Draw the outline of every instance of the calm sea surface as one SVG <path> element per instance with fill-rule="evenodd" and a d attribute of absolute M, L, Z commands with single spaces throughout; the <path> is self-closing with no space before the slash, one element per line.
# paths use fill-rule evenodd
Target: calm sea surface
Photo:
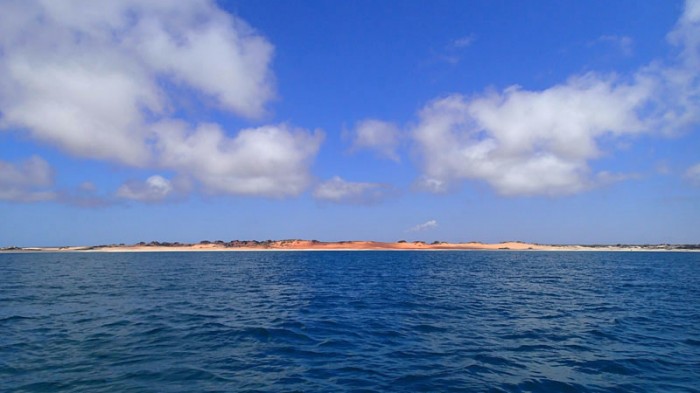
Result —
<path fill-rule="evenodd" d="M 392 252 L 260 252 L 174 253 L 80 253 L 0 254 L 0 391 L 15 392 L 293 392 L 389 391 L 402 392 L 700 392 L 700 253 Z"/>

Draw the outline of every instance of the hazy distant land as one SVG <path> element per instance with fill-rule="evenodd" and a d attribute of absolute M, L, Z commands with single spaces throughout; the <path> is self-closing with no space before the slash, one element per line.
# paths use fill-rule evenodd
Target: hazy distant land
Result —
<path fill-rule="evenodd" d="M 515 241 L 496 243 L 471 242 L 461 243 L 410 241 L 387 242 L 369 241 L 345 241 L 325 242 L 314 240 L 293 240 L 272 240 L 258 241 L 254 240 L 212 241 L 202 241 L 198 243 L 161 242 L 153 241 L 148 243 L 142 242 L 130 245 L 118 244 L 87 246 L 33 247 L 6 247 L 0 248 L 0 252 L 52 252 L 57 251 L 80 252 L 141 252 L 164 251 L 227 251 L 298 250 L 417 250 L 488 250 L 551 251 L 700 251 L 700 244 L 668 244 L 640 245 L 626 244 L 604 245 L 557 245 L 530 243 Z"/>

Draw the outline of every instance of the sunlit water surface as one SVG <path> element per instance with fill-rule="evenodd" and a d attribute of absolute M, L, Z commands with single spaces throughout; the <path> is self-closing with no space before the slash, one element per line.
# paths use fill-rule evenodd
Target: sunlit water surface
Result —
<path fill-rule="evenodd" d="M 11 392 L 204 392 L 209 391 L 264 392 L 415 391 L 438 392 L 700 392 L 700 253 L 392 252 L 262 252 L 174 253 L 42 253 L 0 255 L 0 390 Z"/>

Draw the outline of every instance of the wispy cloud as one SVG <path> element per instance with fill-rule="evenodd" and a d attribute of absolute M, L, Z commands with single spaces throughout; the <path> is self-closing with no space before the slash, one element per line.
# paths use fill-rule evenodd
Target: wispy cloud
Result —
<path fill-rule="evenodd" d="M 39 156 L 33 156 L 25 160 L 14 163 L 0 160 L 0 200 L 23 203 L 40 202 L 52 202 L 66 205 L 82 207 L 101 207 L 114 204 L 113 200 L 98 194 L 95 185 L 90 182 L 85 182 L 74 188 L 57 188 L 54 180 L 55 176 L 54 170 L 49 163 Z"/>
<path fill-rule="evenodd" d="M 45 160 L 37 156 L 33 156 L 21 162 L 15 163 L 0 161 L 0 200 L 19 202 L 32 202 L 52 200 L 56 198 L 57 194 L 51 190 L 54 183 L 54 174 L 53 170 Z"/>
<path fill-rule="evenodd" d="M 607 44 L 619 50 L 622 55 L 627 56 L 631 56 L 634 51 L 634 40 L 630 37 L 626 36 L 610 35 L 603 35 L 596 40 L 597 43 L 602 43 Z"/>
<path fill-rule="evenodd" d="M 476 35 L 471 34 L 457 38 L 451 41 L 435 52 L 437 52 L 435 58 L 438 62 L 442 62 L 454 65 L 458 64 L 461 60 L 465 49 L 473 45 L 476 40 Z"/>
<path fill-rule="evenodd" d="M 654 169 L 657 174 L 664 175 L 668 175 L 672 173 L 671 167 L 669 165 L 665 160 L 661 160 L 661 161 L 656 162 L 654 166 Z"/>
<path fill-rule="evenodd" d="M 373 150 L 381 157 L 389 159 L 398 162 L 401 160 L 397 150 L 400 139 L 400 132 L 398 127 L 392 123 L 375 119 L 366 119 L 357 123 L 352 131 L 351 151 L 366 150 Z"/>
<path fill-rule="evenodd" d="M 476 38 L 477 37 L 473 34 L 469 34 L 471 35 L 464 36 L 457 39 L 452 42 L 452 47 L 457 48 L 465 48 L 471 45 L 475 42 Z"/>
<path fill-rule="evenodd" d="M 438 224 L 436 220 L 430 220 L 423 223 L 417 225 L 408 229 L 407 232 L 419 232 L 427 230 L 437 228 Z"/>
<path fill-rule="evenodd" d="M 96 208 L 110 206 L 118 202 L 110 196 L 106 196 L 100 193 L 97 187 L 91 182 L 87 181 L 82 183 L 78 187 L 71 189 L 62 189 L 58 191 L 56 201 L 63 204 L 85 208 Z"/>
<path fill-rule="evenodd" d="M 380 202 L 393 194 L 391 187 L 387 185 L 378 183 L 356 182 L 345 181 L 340 176 L 336 176 L 318 185 L 314 191 L 313 196 L 320 201 L 343 204 L 372 204 Z"/>
<path fill-rule="evenodd" d="M 700 186 L 700 163 L 697 163 L 686 170 L 684 175 L 685 179 L 689 181 L 692 184 L 696 186 Z"/>

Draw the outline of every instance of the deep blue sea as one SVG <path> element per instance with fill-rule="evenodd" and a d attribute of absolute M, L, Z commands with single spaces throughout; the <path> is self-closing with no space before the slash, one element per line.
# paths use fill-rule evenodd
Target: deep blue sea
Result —
<path fill-rule="evenodd" d="M 314 252 L 70 253 L 0 254 L 0 392 L 551 392 L 700 392 L 700 253 L 607 252 Z"/>

